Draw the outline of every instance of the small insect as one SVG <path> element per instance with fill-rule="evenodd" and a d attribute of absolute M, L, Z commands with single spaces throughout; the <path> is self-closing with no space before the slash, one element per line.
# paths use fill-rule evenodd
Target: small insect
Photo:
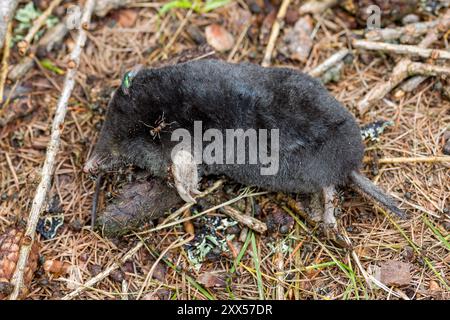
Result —
<path fill-rule="evenodd" d="M 129 95 L 129 88 L 131 87 L 133 78 L 137 75 L 136 74 L 144 67 L 141 65 L 136 65 L 136 66 L 132 68 L 133 69 L 129 71 L 124 74 L 124 77 L 123 77 L 121 86 L 123 91 L 126 95 Z"/>
<path fill-rule="evenodd" d="M 169 127 L 175 123 L 177 122 L 175 121 L 168 123 L 165 120 L 164 112 L 155 122 L 155 127 L 148 125 L 141 121 L 145 126 L 150 128 L 150 134 L 153 138 L 154 140 L 157 136 L 160 140 L 161 137 L 160 136 L 161 132 L 169 132 L 165 130 L 162 130 L 167 127 Z"/>

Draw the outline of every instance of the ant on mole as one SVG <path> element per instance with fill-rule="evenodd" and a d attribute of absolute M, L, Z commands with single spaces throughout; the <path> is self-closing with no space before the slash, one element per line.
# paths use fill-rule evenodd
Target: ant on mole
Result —
<path fill-rule="evenodd" d="M 140 120 L 145 126 L 150 128 L 150 134 L 153 138 L 153 141 L 157 136 L 160 140 L 160 134 L 162 132 L 169 132 L 162 129 L 169 127 L 173 124 L 177 122 L 175 121 L 169 123 L 165 122 L 164 111 L 163 113 L 155 122 L 155 127 L 149 125 Z"/>

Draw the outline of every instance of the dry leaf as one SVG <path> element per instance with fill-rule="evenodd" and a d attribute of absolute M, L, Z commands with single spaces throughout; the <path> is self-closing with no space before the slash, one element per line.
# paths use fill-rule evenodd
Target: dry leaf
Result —
<path fill-rule="evenodd" d="M 429 290 L 432 292 L 436 292 L 441 291 L 441 289 L 439 285 L 436 281 L 432 280 L 430 280 L 429 285 Z"/>
<path fill-rule="evenodd" d="M 62 261 L 54 260 L 46 260 L 43 266 L 43 269 L 47 272 L 53 274 L 57 276 L 68 274 L 71 270 L 72 265 L 70 263 Z"/>
<path fill-rule="evenodd" d="M 399 261 L 389 260 L 381 263 L 380 278 L 381 282 L 382 282 L 388 286 L 393 286 L 391 285 L 399 286 L 406 285 L 410 284 L 411 280 L 410 267 L 412 266 L 408 263 L 401 262 Z"/>
<path fill-rule="evenodd" d="M 197 282 L 203 285 L 207 288 L 219 287 L 223 287 L 227 284 L 226 283 L 223 278 L 216 274 L 210 272 L 206 272 L 201 274 L 200 275 L 197 279 Z"/>
<path fill-rule="evenodd" d="M 205 32 L 207 43 L 216 50 L 220 52 L 228 51 L 233 48 L 235 41 L 233 36 L 225 29 L 221 25 L 213 24 L 206 27 Z"/>

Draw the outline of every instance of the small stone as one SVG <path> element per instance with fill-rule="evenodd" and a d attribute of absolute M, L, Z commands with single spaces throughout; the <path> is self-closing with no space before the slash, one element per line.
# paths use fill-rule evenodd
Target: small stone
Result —
<path fill-rule="evenodd" d="M 409 200 L 410 200 L 412 196 L 411 192 L 406 192 L 404 195 L 405 198 Z"/>
<path fill-rule="evenodd" d="M 220 52 L 230 51 L 233 47 L 235 42 L 233 35 L 226 30 L 226 29 L 221 26 L 217 24 L 213 24 L 206 27 L 205 32 L 207 43 L 212 47 Z"/>
<path fill-rule="evenodd" d="M 280 228 L 280 233 L 283 234 L 288 234 L 289 232 L 289 226 L 285 225 L 282 225 Z"/>
<path fill-rule="evenodd" d="M 415 14 L 408 14 L 402 18 L 402 24 L 405 25 L 419 22 L 420 20 L 419 16 L 418 16 Z"/>
<path fill-rule="evenodd" d="M 285 22 L 289 25 L 294 25 L 298 20 L 300 16 L 298 10 L 292 9 L 292 8 L 288 10 L 285 17 Z"/>
<path fill-rule="evenodd" d="M 414 257 L 414 249 L 410 246 L 406 246 L 403 248 L 402 255 L 407 261 L 412 261 Z"/>
<path fill-rule="evenodd" d="M 233 225 L 235 226 L 231 226 L 226 229 L 226 233 L 229 234 L 239 234 L 241 230 L 238 225 Z"/>
<path fill-rule="evenodd" d="M 110 273 L 109 277 L 113 280 L 120 283 L 121 282 L 124 280 L 124 273 L 120 270 L 115 270 Z"/>
<path fill-rule="evenodd" d="M 83 226 L 83 223 L 78 219 L 76 219 L 70 223 L 69 226 L 72 231 L 76 232 L 80 232 Z"/>
<path fill-rule="evenodd" d="M 256 1 L 251 1 L 250 5 L 249 3 L 249 7 L 250 11 L 254 14 L 258 14 L 262 12 L 261 8 Z"/>
<path fill-rule="evenodd" d="M 446 155 L 450 155 L 450 140 L 448 141 L 447 141 L 443 148 L 443 153 Z"/>
<path fill-rule="evenodd" d="M 448 221 L 444 221 L 442 224 L 444 228 L 447 232 L 450 232 L 450 222 Z"/>
<path fill-rule="evenodd" d="M 441 289 L 439 285 L 436 281 L 432 280 L 430 280 L 429 287 L 429 289 L 430 291 L 435 293 L 436 292 L 441 291 Z"/>
<path fill-rule="evenodd" d="M 102 273 L 102 267 L 100 265 L 94 264 L 93 265 L 89 265 L 88 267 L 89 273 L 90 271 L 91 276 L 95 276 L 99 274 L 101 271 Z"/>
<path fill-rule="evenodd" d="M 450 130 L 447 130 L 443 135 L 444 141 L 446 141 L 446 142 L 450 140 Z"/>

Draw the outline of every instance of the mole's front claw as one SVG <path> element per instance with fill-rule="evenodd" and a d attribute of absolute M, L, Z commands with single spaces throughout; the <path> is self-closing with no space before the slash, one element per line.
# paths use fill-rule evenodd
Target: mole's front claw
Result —
<path fill-rule="evenodd" d="M 191 203 L 195 203 L 196 202 L 193 196 L 197 195 L 201 193 L 198 189 L 198 176 L 197 167 L 194 159 L 192 155 L 188 152 L 184 150 L 180 150 L 174 155 L 172 160 L 173 164 L 171 167 L 174 184 L 181 198 L 185 201 Z"/>

